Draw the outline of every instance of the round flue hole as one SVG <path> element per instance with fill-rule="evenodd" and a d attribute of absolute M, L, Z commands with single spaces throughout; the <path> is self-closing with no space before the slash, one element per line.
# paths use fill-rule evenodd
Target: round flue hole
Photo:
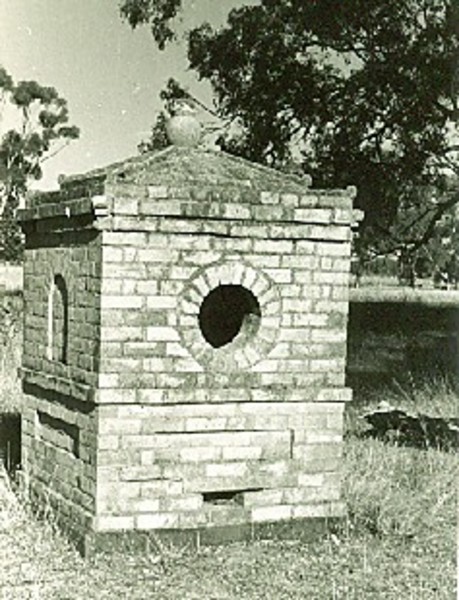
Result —
<path fill-rule="evenodd" d="M 258 331 L 261 319 L 260 307 L 257 299 L 251 291 L 240 285 L 219 285 L 206 296 L 201 305 L 198 318 L 201 331 L 207 342 L 216 349 L 231 343 L 239 335 L 247 340 Z"/>

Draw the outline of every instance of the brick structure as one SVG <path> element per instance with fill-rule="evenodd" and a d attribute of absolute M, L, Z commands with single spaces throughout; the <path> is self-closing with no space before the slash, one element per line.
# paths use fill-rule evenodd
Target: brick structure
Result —
<path fill-rule="evenodd" d="M 177 537 L 196 544 L 229 539 L 251 539 L 278 531 L 303 531 L 305 526 L 345 514 L 340 495 L 340 473 L 344 403 L 352 397 L 344 382 L 353 189 L 329 191 L 312 190 L 307 179 L 292 178 L 222 153 L 173 146 L 159 153 L 137 157 L 88 174 L 64 179 L 58 192 L 35 194 L 20 216 L 26 239 L 24 275 L 25 327 L 22 375 L 24 398 L 22 436 L 23 468 L 33 494 L 57 507 L 64 526 L 89 549 L 112 537 L 140 540 L 159 535 Z"/>

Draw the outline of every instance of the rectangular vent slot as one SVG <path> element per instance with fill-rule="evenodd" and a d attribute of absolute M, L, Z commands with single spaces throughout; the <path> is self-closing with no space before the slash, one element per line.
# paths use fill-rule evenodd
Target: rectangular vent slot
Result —
<path fill-rule="evenodd" d="M 62 450 L 64 450 L 72 454 L 77 458 L 79 457 L 79 428 L 75 425 L 41 411 L 37 411 L 39 425 L 42 430 L 40 434 L 41 439 Z"/>
<path fill-rule="evenodd" d="M 21 459 L 21 418 L 19 414 L 15 413 L 0 413 L 0 465 L 2 462 L 10 476 L 20 469 Z"/>
<path fill-rule="evenodd" d="M 249 492 L 257 492 L 262 490 L 262 488 L 246 488 L 248 489 L 232 490 L 217 491 L 211 492 L 206 492 L 202 493 L 204 503 L 215 505 L 235 505 L 233 504 L 242 505 L 243 503 L 243 494 Z"/>

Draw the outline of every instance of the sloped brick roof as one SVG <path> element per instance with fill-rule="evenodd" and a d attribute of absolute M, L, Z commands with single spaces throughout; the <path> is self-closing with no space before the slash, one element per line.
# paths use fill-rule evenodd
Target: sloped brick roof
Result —
<path fill-rule="evenodd" d="M 86 183 L 93 186 L 106 181 L 119 181 L 146 184 L 183 186 L 197 184 L 241 187 L 256 190 L 281 190 L 287 192 L 303 193 L 310 183 L 310 178 L 283 174 L 276 170 L 221 152 L 217 152 L 199 148 L 187 148 L 171 146 L 162 151 L 143 154 L 87 173 L 63 178 L 61 182 L 61 188 L 69 190 L 74 187 L 80 188 Z"/>

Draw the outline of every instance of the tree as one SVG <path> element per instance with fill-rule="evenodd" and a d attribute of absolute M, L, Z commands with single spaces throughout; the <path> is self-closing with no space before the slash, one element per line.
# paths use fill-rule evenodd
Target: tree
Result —
<path fill-rule="evenodd" d="M 67 101 L 59 96 L 55 88 L 43 86 L 34 81 L 21 81 L 16 84 L 4 68 L 0 66 L 0 120 L 8 112 L 9 121 L 14 122 L 16 126 L 0 133 L 0 260 L 15 261 L 21 259 L 22 245 L 19 227 L 14 218 L 21 199 L 24 195 L 31 180 L 39 180 L 42 175 L 42 163 L 53 156 L 71 141 L 79 137 L 79 129 L 69 124 Z"/>
<path fill-rule="evenodd" d="M 353 184 L 358 187 L 357 206 L 365 211 L 358 247 L 362 257 L 403 248 L 415 253 L 433 232 L 436 224 L 459 200 L 457 189 L 447 187 L 452 174 L 459 175 L 457 130 L 459 79 L 459 5 L 453 0 L 288 0 L 262 0 L 259 4 L 231 11 L 226 26 L 216 31 L 207 23 L 188 32 L 188 57 L 191 68 L 212 84 L 218 113 L 224 120 L 236 122 L 220 139 L 221 147 L 233 153 L 282 169 L 288 169 L 294 163 L 313 177 L 315 185 L 337 187 Z M 175 22 L 186 0 L 123 0 L 120 12 L 133 28 L 148 23 L 160 49 L 176 38 Z M 435 190 L 436 204 L 431 198 L 430 190 Z"/>

